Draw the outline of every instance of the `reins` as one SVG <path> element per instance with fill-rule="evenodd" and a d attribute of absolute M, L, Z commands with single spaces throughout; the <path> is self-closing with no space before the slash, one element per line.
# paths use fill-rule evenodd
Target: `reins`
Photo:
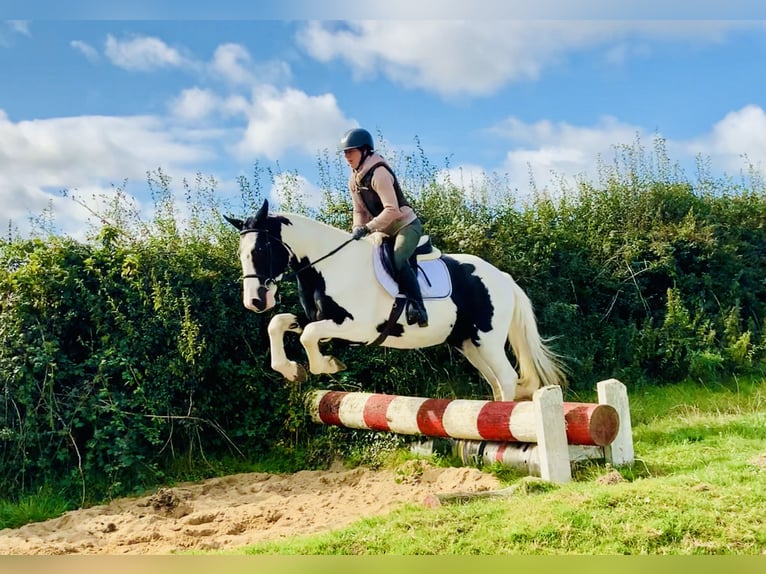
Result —
<path fill-rule="evenodd" d="M 298 269 L 294 269 L 289 273 L 283 275 L 280 280 L 291 279 L 298 276 L 302 272 L 309 268 L 313 267 L 320 262 L 332 256 L 354 240 L 355 238 L 351 237 L 329 252 L 312 262 L 309 262 Z M 258 229 L 248 229 L 240 231 L 241 236 L 249 233 L 258 232 L 265 232 L 271 241 L 272 239 L 282 245 L 291 255 L 297 259 L 297 256 L 290 246 L 278 238 L 273 236 L 268 230 Z M 276 279 L 272 276 L 268 277 L 264 281 L 261 275 L 255 274 L 245 274 L 241 279 L 252 278 L 257 278 L 266 286 L 270 283 L 277 283 Z M 269 261 L 270 267 L 272 258 L 270 253 Z"/>
<path fill-rule="evenodd" d="M 339 251 L 355 239 L 352 237 L 341 244 L 337 247 L 332 250 L 328 253 L 312 262 L 308 263 L 299 269 L 294 270 L 283 277 L 283 279 L 290 278 L 297 275 L 303 271 L 330 257 Z M 283 243 L 283 244 L 288 250 L 294 254 L 292 250 L 288 245 Z"/>

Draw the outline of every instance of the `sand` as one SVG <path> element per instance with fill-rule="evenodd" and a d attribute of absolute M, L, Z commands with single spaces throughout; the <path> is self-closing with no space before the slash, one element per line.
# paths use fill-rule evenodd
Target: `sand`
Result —
<path fill-rule="evenodd" d="M 271 541 L 309 535 L 343 527 L 363 518 L 386 514 L 407 503 L 438 506 L 438 495 L 489 491 L 499 488 L 499 481 L 493 476 L 473 468 L 438 468 L 425 461 L 411 461 L 396 470 L 334 467 L 323 471 L 303 471 L 292 474 L 245 473 L 159 489 L 149 496 L 117 499 L 106 505 L 71 511 L 57 518 L 12 529 L 0 530 L 0 554 L 23 555 L 163 555 L 195 550 L 227 550 L 261 541 Z"/>

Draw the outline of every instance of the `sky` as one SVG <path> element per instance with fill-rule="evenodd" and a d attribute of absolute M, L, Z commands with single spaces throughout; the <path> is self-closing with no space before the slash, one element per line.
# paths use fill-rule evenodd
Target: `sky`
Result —
<path fill-rule="evenodd" d="M 555 182 L 597 178 L 599 161 L 611 162 L 617 146 L 663 140 L 669 157 L 693 180 L 698 157 L 704 158 L 714 173 L 733 176 L 766 163 L 766 15 L 742 9 L 729 16 L 698 1 L 696 14 L 614 14 L 572 14 L 567 0 L 543 0 L 544 14 L 469 13 L 455 5 L 437 18 L 409 11 L 397 0 L 388 3 L 390 11 L 349 9 L 335 1 L 325 17 L 298 2 L 266 3 L 272 9 L 238 16 L 236 3 L 224 0 L 191 17 L 180 11 L 160 13 L 158 8 L 131 13 L 58 15 L 55 11 L 27 14 L 12 1 L 0 14 L 0 226 L 27 235 L 33 218 L 50 209 L 58 232 L 82 238 L 90 212 L 61 191 L 83 198 L 108 197 L 120 189 L 146 211 L 152 206 L 146 173 L 159 168 L 171 178 L 176 191 L 199 174 L 216 179 L 216 192 L 226 199 L 239 196 L 238 177 L 251 177 L 256 164 L 278 174 L 298 174 L 297 184 L 308 205 L 319 205 L 321 178 L 316 166 L 322 153 L 336 158 L 338 141 L 346 130 L 361 126 L 372 132 L 379 146 L 393 155 L 416 153 L 418 145 L 433 164 L 464 180 L 500 173 L 521 196 L 530 192 L 530 179 L 538 190 L 556 186 Z M 278 187 L 265 190 L 279 207 Z"/>

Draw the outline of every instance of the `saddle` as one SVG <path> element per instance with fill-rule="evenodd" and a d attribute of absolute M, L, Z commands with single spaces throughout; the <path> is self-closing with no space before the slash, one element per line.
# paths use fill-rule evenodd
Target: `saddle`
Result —
<path fill-rule="evenodd" d="M 440 299 L 449 297 L 451 293 L 451 284 L 449 274 L 445 263 L 441 258 L 442 252 L 432 244 L 428 235 L 423 235 L 420 240 L 418 246 L 409 261 L 418 279 L 423 299 Z M 380 283 L 393 298 L 399 294 L 398 280 L 393 261 L 393 239 L 384 236 L 374 255 L 374 266 L 377 278 Z"/>
<path fill-rule="evenodd" d="M 451 294 L 451 281 L 446 264 L 441 258 L 441 251 L 432 245 L 429 236 L 425 235 L 421 237 L 419 244 L 409 261 L 417 278 L 423 300 L 448 298 Z M 407 303 L 407 297 L 401 294 L 393 260 L 393 240 L 389 237 L 384 237 L 375 252 L 373 257 L 375 273 L 379 282 L 394 299 L 390 314 L 379 335 L 369 346 L 376 346 L 381 344 L 392 332 Z"/>

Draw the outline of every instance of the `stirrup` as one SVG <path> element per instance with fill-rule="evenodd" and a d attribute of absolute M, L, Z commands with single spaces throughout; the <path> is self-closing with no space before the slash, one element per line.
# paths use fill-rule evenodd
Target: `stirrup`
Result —
<path fill-rule="evenodd" d="M 408 325 L 412 325 L 416 323 L 422 328 L 428 326 L 428 322 L 427 313 L 422 302 L 419 306 L 414 300 L 410 299 L 407 301 L 406 317 Z"/>

